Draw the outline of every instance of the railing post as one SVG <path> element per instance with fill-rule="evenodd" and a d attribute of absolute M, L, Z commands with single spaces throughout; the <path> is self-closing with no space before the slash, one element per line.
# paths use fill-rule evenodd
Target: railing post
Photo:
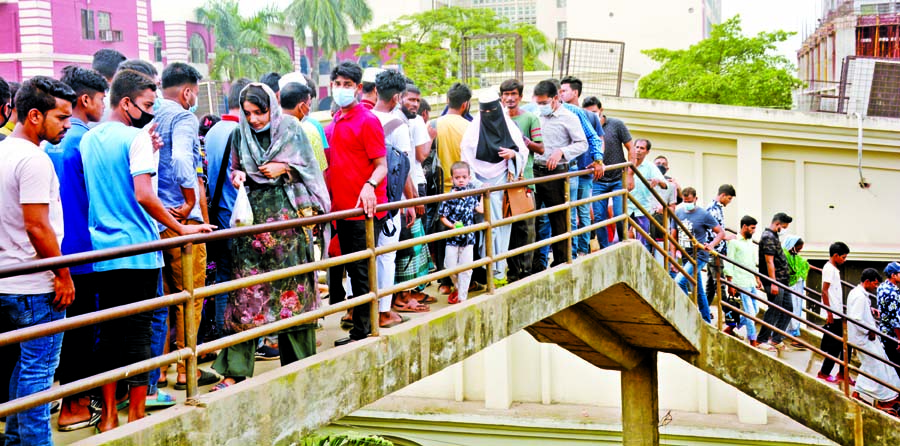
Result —
<path fill-rule="evenodd" d="M 669 273 L 671 270 L 670 260 L 669 256 L 670 250 L 670 239 L 669 235 L 670 233 L 669 214 L 670 210 L 668 205 L 664 205 L 663 208 L 664 223 L 663 224 L 665 232 L 664 239 L 664 245 L 665 253 L 663 253 L 663 257 L 664 265 L 666 273 Z"/>
<path fill-rule="evenodd" d="M 716 276 L 715 280 L 716 284 L 716 299 L 718 303 L 717 307 L 718 311 L 717 327 L 719 331 L 723 331 L 724 321 L 723 296 L 721 290 L 721 275 L 722 267 L 721 269 L 722 262 L 718 255 L 715 255 L 716 269 Z M 715 253 L 709 253 L 712 255 Z"/>
<path fill-rule="evenodd" d="M 566 232 L 567 236 L 566 243 L 566 263 L 571 264 L 573 260 L 572 252 L 574 244 L 574 239 L 571 233 L 573 228 L 571 219 L 573 210 L 571 203 L 570 185 L 573 177 L 565 177 L 565 188 L 564 192 L 565 196 L 565 201 L 567 205 L 566 212 Z M 577 177 L 574 177 L 576 181 L 578 181 Z"/>
<path fill-rule="evenodd" d="M 629 232 L 629 224 L 630 224 L 628 207 L 631 194 L 626 188 L 626 192 L 622 195 L 623 211 L 623 215 L 626 217 L 623 221 L 623 235 L 624 240 L 620 240 L 620 242 L 630 239 Z"/>
<path fill-rule="evenodd" d="M 198 373 L 198 368 L 196 351 L 197 345 L 197 334 L 198 328 L 195 322 L 194 271 L 193 254 L 193 244 L 189 243 L 181 247 L 182 253 L 181 257 L 182 271 L 182 284 L 184 291 L 188 293 L 189 297 L 183 304 L 185 346 L 192 350 L 191 356 L 185 359 L 186 387 L 186 395 L 187 399 L 192 399 L 199 394 L 197 371 Z"/>
<path fill-rule="evenodd" d="M 698 259 L 697 248 L 696 243 L 692 243 L 692 250 L 694 262 L 693 274 L 694 282 L 694 286 L 692 290 L 692 295 L 695 306 L 699 307 L 698 301 L 699 297 L 699 291 L 700 284 L 699 279 L 700 275 L 699 272 L 700 268 L 700 264 Z"/>
<path fill-rule="evenodd" d="M 848 330 L 847 322 L 846 318 L 841 318 L 842 328 L 843 355 L 842 360 L 843 375 L 842 388 L 846 397 L 850 398 L 849 382 L 850 378 L 849 359 Z"/>
<path fill-rule="evenodd" d="M 370 292 L 375 294 L 370 306 L 370 333 L 373 337 L 379 335 L 379 298 L 377 264 L 377 258 L 375 254 L 376 242 L 376 236 L 374 224 L 374 217 L 366 217 L 365 223 L 366 233 L 366 247 L 369 253 L 368 264 L 368 279 Z M 396 230 L 401 230 L 397 227 Z"/>
<path fill-rule="evenodd" d="M 482 203 L 484 220 L 488 227 L 485 231 L 485 255 L 490 261 L 486 266 L 486 280 L 487 294 L 493 294 L 495 290 L 495 286 L 493 278 L 494 268 L 493 255 L 494 257 L 493 244 L 493 222 L 492 224 L 493 216 L 491 210 L 491 192 L 484 192 L 482 196 Z"/>

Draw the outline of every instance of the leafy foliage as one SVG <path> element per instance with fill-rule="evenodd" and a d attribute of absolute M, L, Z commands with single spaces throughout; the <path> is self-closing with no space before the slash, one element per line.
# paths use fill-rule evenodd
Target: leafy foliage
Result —
<path fill-rule="evenodd" d="M 270 9 L 261 11 L 249 18 L 242 17 L 239 13 L 237 0 L 212 0 L 206 5 L 195 10 L 195 14 L 199 22 L 214 29 L 216 41 L 215 56 L 210 71 L 210 76 L 215 79 L 230 80 L 245 77 L 256 80 L 264 73 L 274 71 L 284 72 L 292 70 L 292 62 L 289 54 L 269 41 L 268 25 L 275 22 L 277 13 Z"/>
<path fill-rule="evenodd" d="M 307 44 L 307 32 L 309 32 L 312 47 L 311 70 L 314 79 L 318 80 L 319 71 L 319 56 L 327 58 L 349 46 L 348 37 L 350 33 L 349 24 L 358 30 L 372 21 L 372 12 L 366 0 L 293 0 L 289 6 L 285 9 L 283 21 L 285 25 L 295 28 L 295 39 L 298 45 L 305 48 Z"/>
<path fill-rule="evenodd" d="M 303 439 L 301 446 L 393 446 L 393 443 L 377 436 L 358 436 L 346 434 L 339 435 L 319 436 L 308 437 Z"/>
<path fill-rule="evenodd" d="M 762 32 L 754 37 L 746 37 L 741 34 L 740 16 L 736 16 L 713 28 L 710 36 L 685 50 L 653 49 L 642 51 L 645 55 L 662 64 L 660 68 L 645 76 L 638 82 L 638 97 L 681 101 L 790 109 L 792 105 L 792 90 L 801 86 L 802 82 L 793 75 L 794 67 L 784 56 L 773 54 L 776 43 L 785 41 L 792 34 L 784 31 Z"/>
<path fill-rule="evenodd" d="M 547 49 L 549 44 L 547 39 L 534 25 L 510 23 L 506 18 L 496 15 L 492 10 L 480 8 L 445 7 L 401 17 L 394 22 L 363 33 L 358 53 L 387 54 L 384 64 L 400 64 L 405 74 L 416 81 L 418 87 L 427 93 L 446 91 L 453 83 L 459 81 L 460 51 L 463 36 L 471 36 L 481 34 L 516 33 L 523 37 L 523 62 L 525 70 L 547 69 L 538 59 L 539 55 Z M 486 48 L 486 52 L 494 57 L 475 65 L 475 72 L 496 70 L 509 65 L 513 57 L 513 46 L 510 41 L 500 45 Z"/>

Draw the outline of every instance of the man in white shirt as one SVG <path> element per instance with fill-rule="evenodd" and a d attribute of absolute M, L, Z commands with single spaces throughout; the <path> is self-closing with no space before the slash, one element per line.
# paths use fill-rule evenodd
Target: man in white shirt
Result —
<path fill-rule="evenodd" d="M 58 180 L 49 156 L 38 147 L 43 141 L 57 145 L 71 126 L 70 119 L 76 94 L 70 87 L 50 77 L 37 76 L 23 83 L 16 96 L 18 120 L 13 132 L 0 145 L 0 266 L 10 266 L 38 259 L 60 256 L 63 233 L 63 215 Z M 63 319 L 66 308 L 74 301 L 75 289 L 68 267 L 0 279 L 0 331 L 14 330 Z M 51 388 L 59 360 L 63 333 L 21 342 L 19 360 L 10 380 L 10 399 L 22 398 Z M 5 433 L 7 444 L 52 445 L 49 403 L 7 416 Z"/>
<path fill-rule="evenodd" d="M 836 358 L 843 359 L 843 344 L 841 340 L 843 336 L 843 327 L 840 314 L 843 314 L 843 298 L 841 277 L 838 269 L 845 261 L 850 251 L 848 246 L 842 242 L 833 242 L 829 249 L 830 260 L 822 268 L 822 301 L 827 313 L 826 323 L 823 328 L 834 335 L 837 339 L 827 334 L 823 335 L 820 349 L 826 353 Z M 836 361 L 826 357 L 823 362 L 817 377 L 831 383 L 837 382 L 845 377 L 850 380 L 850 385 L 854 384 L 852 380 L 846 373 L 842 364 L 838 378 L 831 375 L 831 373 Z M 852 349 L 847 353 L 852 355 Z"/>
<path fill-rule="evenodd" d="M 861 283 L 848 293 L 847 310 L 848 319 L 853 322 L 848 323 L 848 341 L 863 350 L 858 352 L 862 371 L 895 388 L 900 388 L 900 380 L 895 369 L 885 363 L 888 359 L 882 343 L 877 336 L 878 330 L 869 294 L 875 294 L 881 279 L 877 271 L 871 267 L 862 271 Z M 898 396 L 898 392 L 860 373 L 855 389 L 854 396 L 883 409 L 893 408 Z"/>

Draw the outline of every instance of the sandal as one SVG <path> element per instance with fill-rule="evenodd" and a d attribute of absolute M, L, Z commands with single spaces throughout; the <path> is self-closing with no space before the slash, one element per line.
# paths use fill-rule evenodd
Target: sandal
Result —
<path fill-rule="evenodd" d="M 414 299 L 411 299 L 404 304 L 397 302 L 392 305 L 392 310 L 393 310 L 399 313 L 420 313 L 429 312 L 430 308 L 426 305 L 421 304 Z"/>
<path fill-rule="evenodd" d="M 145 407 L 147 410 L 154 409 L 158 409 L 170 407 L 175 405 L 176 401 L 174 397 L 158 389 L 156 398 L 147 398 L 145 403 Z"/>
<path fill-rule="evenodd" d="M 233 385 L 237 384 L 237 382 L 233 383 L 228 383 L 224 380 L 218 383 L 209 390 L 209 392 L 214 392 L 222 390 Z"/>
<path fill-rule="evenodd" d="M 459 303 L 458 290 L 453 290 L 448 297 L 448 304 L 455 304 Z"/>
<path fill-rule="evenodd" d="M 69 432 L 93 426 L 95 426 L 99 423 L 101 418 L 101 414 L 99 410 L 94 410 L 93 407 L 89 407 L 90 417 L 86 420 L 67 425 L 62 425 L 58 426 L 58 431 L 63 432 Z"/>
<path fill-rule="evenodd" d="M 425 305 L 432 304 L 437 302 L 437 298 L 431 296 L 422 292 L 416 291 L 408 291 L 409 295 L 416 300 L 421 304 Z"/>
<path fill-rule="evenodd" d="M 398 325 L 408 321 L 410 320 L 410 318 L 406 316 L 401 316 L 401 320 L 388 323 L 389 324 L 380 325 L 380 328 L 391 328 Z"/>
<path fill-rule="evenodd" d="M 200 375 L 198 378 L 198 387 L 200 387 L 217 383 L 222 379 L 219 376 L 211 372 L 200 369 Z M 186 382 L 184 383 L 177 382 L 174 386 L 174 390 L 186 390 Z"/>

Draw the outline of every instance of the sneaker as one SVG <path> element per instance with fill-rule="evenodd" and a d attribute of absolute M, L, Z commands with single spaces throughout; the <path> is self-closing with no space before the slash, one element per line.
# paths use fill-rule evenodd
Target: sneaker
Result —
<path fill-rule="evenodd" d="M 847 377 L 849 386 L 855 387 L 856 383 L 856 381 L 851 377 Z M 842 381 L 844 379 L 840 378 L 837 378 L 838 381 Z"/>
<path fill-rule="evenodd" d="M 268 345 L 264 345 L 258 349 L 255 354 L 255 359 L 260 360 L 267 361 L 280 359 L 280 354 L 279 349 Z"/>
<path fill-rule="evenodd" d="M 759 343 L 757 347 L 761 350 L 772 352 L 777 351 L 777 349 L 773 344 L 766 342 L 762 343 Z"/>
<path fill-rule="evenodd" d="M 820 372 L 817 374 L 817 378 L 827 382 L 833 384 L 838 382 L 838 379 L 834 376 L 824 374 Z"/>

